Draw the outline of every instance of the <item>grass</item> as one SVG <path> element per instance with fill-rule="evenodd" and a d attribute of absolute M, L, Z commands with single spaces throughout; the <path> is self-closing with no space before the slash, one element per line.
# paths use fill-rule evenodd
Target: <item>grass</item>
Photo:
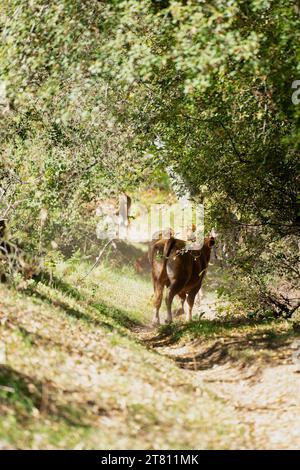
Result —
<path fill-rule="evenodd" d="M 0 284 L 0 343 L 3 351 L 0 369 L 0 447 L 39 449 L 65 448 L 84 449 L 173 449 L 246 448 L 251 440 L 251 429 L 236 420 L 232 407 L 218 399 L 200 382 L 196 382 L 189 371 L 178 367 L 174 361 L 152 349 L 137 333 L 142 324 L 150 321 L 152 288 L 149 280 L 135 274 L 129 266 L 122 269 L 111 268 L 108 263 L 97 268 L 86 278 L 82 280 L 89 267 L 88 263 L 78 262 L 71 265 L 61 263 L 53 276 L 43 276 L 37 282 L 30 281 L 16 290 Z M 172 343 L 202 340 L 207 346 L 223 337 L 230 338 L 240 335 L 240 340 L 255 340 L 281 344 L 288 339 L 289 331 L 285 323 L 277 327 L 271 323 L 236 325 L 202 320 L 185 325 L 180 323 L 162 328 L 156 333 Z M 247 355 L 245 346 L 240 352 Z"/>
<path fill-rule="evenodd" d="M 279 322 L 271 318 L 265 319 L 249 320 L 242 316 L 236 319 L 237 321 L 219 318 L 214 320 L 201 319 L 192 321 L 188 323 L 174 323 L 170 325 L 162 325 L 159 329 L 160 333 L 171 337 L 172 342 L 177 342 L 195 339 L 201 337 L 206 339 L 217 338 L 230 334 L 232 337 L 236 334 L 240 334 L 243 336 L 254 334 L 255 335 L 263 335 L 270 340 L 278 340 L 278 335 L 286 333 L 288 337 L 292 332 L 292 326 L 290 322 L 286 321 Z"/>
<path fill-rule="evenodd" d="M 176 346 L 187 345 L 189 351 L 185 357 L 181 356 L 175 359 L 180 367 L 191 369 L 205 369 L 228 362 L 237 364 L 244 367 L 256 363 L 276 363 L 285 362 L 286 357 L 289 353 L 289 347 L 296 336 L 291 323 L 286 320 L 279 321 L 271 318 L 249 319 L 241 315 L 235 318 L 218 318 L 214 320 L 199 319 L 188 323 L 175 323 L 161 326 L 156 337 L 150 339 L 150 343 L 154 346 Z"/>

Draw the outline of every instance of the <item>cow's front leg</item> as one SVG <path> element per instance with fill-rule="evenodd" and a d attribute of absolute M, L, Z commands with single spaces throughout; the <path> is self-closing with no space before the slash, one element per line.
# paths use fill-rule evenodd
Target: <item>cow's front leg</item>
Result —
<path fill-rule="evenodd" d="M 195 298 L 199 290 L 199 288 L 197 288 L 189 292 L 187 297 L 188 309 L 186 315 L 186 321 L 189 322 L 192 320 L 192 312 L 194 304 Z"/>

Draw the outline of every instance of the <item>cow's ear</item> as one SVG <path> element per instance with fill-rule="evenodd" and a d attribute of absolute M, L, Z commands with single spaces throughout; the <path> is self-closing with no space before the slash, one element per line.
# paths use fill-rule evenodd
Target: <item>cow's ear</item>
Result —
<path fill-rule="evenodd" d="M 211 236 L 209 239 L 209 246 L 212 247 L 215 243 L 215 238 Z"/>

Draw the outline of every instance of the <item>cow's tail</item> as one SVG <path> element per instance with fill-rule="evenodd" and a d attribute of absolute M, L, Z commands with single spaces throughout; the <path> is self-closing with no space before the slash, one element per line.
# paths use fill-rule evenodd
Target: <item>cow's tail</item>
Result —
<path fill-rule="evenodd" d="M 173 237 L 170 237 L 164 247 L 163 256 L 163 272 L 166 268 L 167 262 L 169 258 L 171 251 L 176 241 L 177 240 Z"/>
<path fill-rule="evenodd" d="M 164 258 L 164 262 L 165 260 L 166 262 L 169 257 L 172 249 L 176 241 L 174 237 L 170 237 L 164 247 L 164 254 L 163 252 Z"/>

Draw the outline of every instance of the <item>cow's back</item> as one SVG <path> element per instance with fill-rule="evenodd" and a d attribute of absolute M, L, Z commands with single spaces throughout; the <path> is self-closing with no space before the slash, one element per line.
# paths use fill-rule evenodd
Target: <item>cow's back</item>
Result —
<path fill-rule="evenodd" d="M 186 250 L 186 242 L 182 240 L 176 239 L 169 254 L 166 265 L 166 273 L 171 284 L 174 283 L 183 286 L 183 291 L 189 292 L 188 291 L 197 287 L 200 289 L 202 282 L 207 270 L 210 256 L 210 249 L 207 245 L 207 238 L 203 246 L 200 250 Z"/>

